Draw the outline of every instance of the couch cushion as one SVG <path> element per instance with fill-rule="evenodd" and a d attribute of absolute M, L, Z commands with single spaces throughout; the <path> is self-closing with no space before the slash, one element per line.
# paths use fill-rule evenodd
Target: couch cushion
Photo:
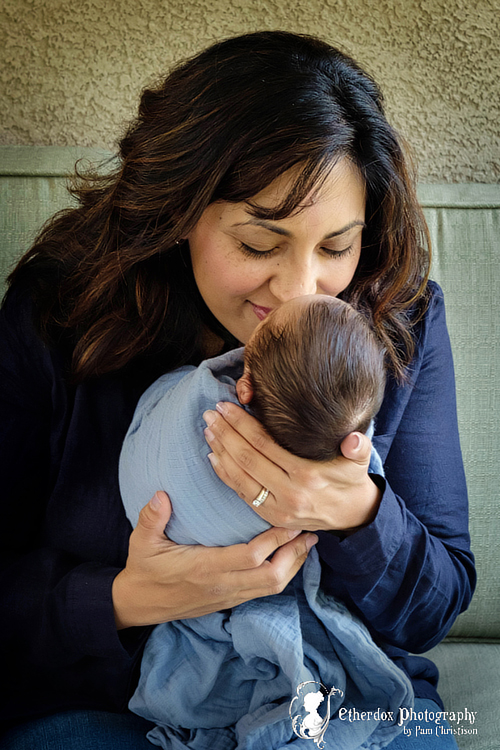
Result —
<path fill-rule="evenodd" d="M 24 251 L 28 249 L 42 224 L 57 211 L 71 205 L 72 199 L 66 188 L 68 180 L 78 159 L 98 163 L 109 157 L 109 153 L 98 149 L 74 147 L 50 147 L 0 146 L 0 300 L 5 289 L 4 280 Z"/>
<path fill-rule="evenodd" d="M 500 536 L 499 487 L 497 458 L 500 454 L 499 425 L 500 405 L 500 185 L 421 185 L 419 192 L 431 233 L 434 254 L 431 275 L 443 286 L 456 370 L 458 407 L 461 438 L 469 490 L 472 546 L 477 561 L 478 587 L 470 609 L 460 617 L 451 632 L 455 636 L 500 639 L 500 557 L 497 543 Z"/>
<path fill-rule="evenodd" d="M 440 672 L 439 691 L 445 705 L 445 710 L 456 714 L 450 721 L 460 750 L 499 750 L 500 746 L 500 644 L 483 644 L 446 641 L 424 655 L 436 663 Z M 471 712 L 475 722 L 471 722 Z"/>

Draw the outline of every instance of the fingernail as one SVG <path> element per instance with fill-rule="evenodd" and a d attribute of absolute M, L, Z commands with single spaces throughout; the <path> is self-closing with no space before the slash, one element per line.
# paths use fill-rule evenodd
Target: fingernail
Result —
<path fill-rule="evenodd" d="M 306 547 L 308 551 L 319 541 L 319 539 L 316 535 L 312 534 L 309 534 L 306 539 Z"/>
<path fill-rule="evenodd" d="M 156 493 L 150 501 L 150 505 L 152 509 L 156 511 L 159 510 L 162 504 L 161 499 L 158 493 Z"/>
<path fill-rule="evenodd" d="M 300 534 L 302 533 L 302 530 L 293 529 L 289 529 L 288 531 L 288 535 L 290 539 L 294 539 L 295 538 Z"/>
<path fill-rule="evenodd" d="M 223 415 L 225 415 L 229 412 L 227 412 L 227 408 L 224 402 L 220 402 L 216 404 L 216 410 Z"/>
<path fill-rule="evenodd" d="M 213 467 L 216 467 L 217 466 L 219 462 L 217 458 L 214 453 L 209 453 L 208 456 L 207 456 L 211 463 Z"/>
<path fill-rule="evenodd" d="M 215 412 L 211 410 L 207 410 L 202 415 L 205 422 L 208 426 L 212 425 L 214 421 L 216 416 Z"/>
<path fill-rule="evenodd" d="M 207 442 L 211 443 L 214 439 L 215 436 L 214 435 L 212 431 L 207 427 L 204 431 L 205 439 L 206 437 Z"/>

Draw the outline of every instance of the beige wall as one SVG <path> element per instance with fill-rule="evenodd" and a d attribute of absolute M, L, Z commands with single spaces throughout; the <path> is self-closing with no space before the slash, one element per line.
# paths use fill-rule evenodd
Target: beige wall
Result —
<path fill-rule="evenodd" d="M 173 61 L 196 52 L 216 39 L 247 31 L 278 28 L 316 34 L 348 51 L 376 76 L 385 93 L 389 118 L 410 142 L 415 153 L 422 182 L 500 182 L 500 65 L 500 0 L 0 0 L 0 144 L 79 145 L 112 148 L 126 121 L 133 116 L 141 87 L 168 70 Z"/>

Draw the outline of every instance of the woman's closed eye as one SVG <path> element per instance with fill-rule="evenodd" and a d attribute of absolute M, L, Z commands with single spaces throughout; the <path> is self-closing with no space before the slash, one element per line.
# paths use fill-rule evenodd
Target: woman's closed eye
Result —
<path fill-rule="evenodd" d="M 276 246 L 268 250 L 260 250 L 252 247 L 245 243 L 240 241 L 239 244 L 241 251 L 246 255 L 253 258 L 264 258 L 269 257 L 276 252 L 279 248 Z M 331 258 L 340 258 L 348 255 L 353 250 L 354 246 L 353 243 L 347 247 L 340 250 L 327 247 L 322 247 L 321 250 Z"/>
<path fill-rule="evenodd" d="M 268 257 L 274 253 L 278 248 L 274 247 L 268 250 L 259 250 L 250 246 L 245 243 L 240 241 L 239 244 L 240 248 L 245 255 L 252 257 L 257 257 L 261 258 L 264 257 Z"/>
<path fill-rule="evenodd" d="M 354 244 L 352 244 L 341 250 L 336 250 L 331 248 L 325 247 L 321 247 L 322 251 L 328 255 L 329 257 L 338 259 L 339 258 L 344 257 L 348 255 L 352 252 L 354 248 Z"/>

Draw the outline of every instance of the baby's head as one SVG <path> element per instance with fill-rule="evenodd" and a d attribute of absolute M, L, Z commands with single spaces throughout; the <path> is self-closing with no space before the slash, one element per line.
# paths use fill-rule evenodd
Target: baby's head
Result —
<path fill-rule="evenodd" d="M 340 443 L 352 431 L 366 432 L 382 401 L 385 383 L 384 352 L 365 318 L 347 303 L 324 294 L 292 299 L 275 310 L 256 328 L 245 347 L 245 370 L 249 376 L 254 394 L 250 403 L 252 411 L 277 443 L 297 456 L 328 462 L 340 454 Z"/>

